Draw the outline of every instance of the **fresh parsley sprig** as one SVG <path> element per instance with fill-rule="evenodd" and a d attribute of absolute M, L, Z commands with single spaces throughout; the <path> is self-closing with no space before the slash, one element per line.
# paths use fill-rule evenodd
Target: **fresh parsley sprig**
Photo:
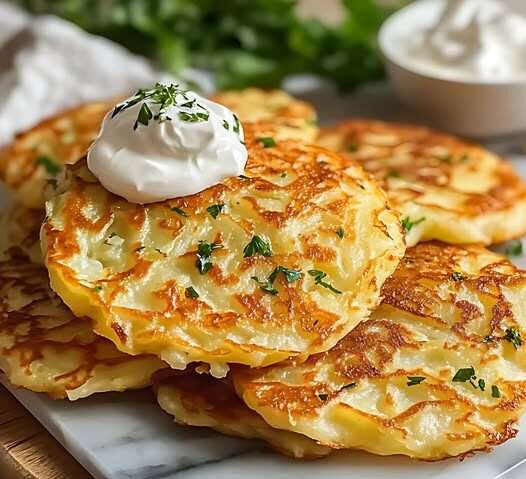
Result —
<path fill-rule="evenodd" d="M 195 264 L 201 274 L 205 274 L 210 271 L 213 265 L 211 258 L 212 254 L 214 250 L 219 249 L 223 247 L 220 243 L 212 242 L 214 243 L 209 243 L 205 241 L 200 241 L 198 246 L 198 250 L 196 255 L 197 259 Z"/>
<path fill-rule="evenodd" d="M 342 294 L 342 292 L 341 291 L 337 289 L 329 283 L 325 281 L 326 276 L 327 278 L 327 273 L 325 273 L 321 271 L 313 269 L 312 269 L 308 271 L 308 274 L 313 277 L 316 285 L 319 285 L 331 291 L 335 294 Z"/>
<path fill-rule="evenodd" d="M 265 241 L 264 239 L 257 235 L 254 235 L 250 241 L 245 247 L 243 251 L 245 258 L 254 256 L 259 254 L 263 256 L 268 257 L 272 256 L 273 254 L 270 242 Z"/>

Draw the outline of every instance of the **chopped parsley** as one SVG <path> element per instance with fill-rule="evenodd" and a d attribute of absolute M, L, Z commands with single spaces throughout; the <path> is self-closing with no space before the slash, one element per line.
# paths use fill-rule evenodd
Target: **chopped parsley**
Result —
<path fill-rule="evenodd" d="M 451 274 L 451 278 L 455 281 L 461 281 L 465 279 L 466 278 L 465 275 L 459 272 L 456 271 Z"/>
<path fill-rule="evenodd" d="M 353 387 L 356 386 L 356 383 L 354 382 L 343 386 L 342 389 L 348 389 Z"/>
<path fill-rule="evenodd" d="M 425 381 L 426 378 L 425 377 L 417 376 L 407 376 L 408 382 L 407 381 L 407 386 L 411 386 L 418 385 L 424 381 Z"/>
<path fill-rule="evenodd" d="M 350 152 L 357 152 L 359 148 L 359 146 L 355 143 L 351 143 L 347 146 L 347 150 Z"/>
<path fill-rule="evenodd" d="M 282 178 L 286 178 L 287 176 L 287 172 L 282 172 L 280 176 Z"/>
<path fill-rule="evenodd" d="M 245 247 L 243 251 L 245 258 L 254 256 L 258 254 L 263 256 L 268 257 L 272 256 L 273 254 L 270 243 L 267 242 L 259 236 L 255 235 L 251 240 Z"/>
<path fill-rule="evenodd" d="M 36 163 L 44 167 L 48 174 L 53 175 L 58 174 L 61 170 L 61 166 L 51 157 L 47 155 L 39 155 L 36 160 Z"/>
<path fill-rule="evenodd" d="M 230 127 L 228 122 L 225 120 L 224 119 L 222 124 L 223 126 L 226 130 L 229 130 Z"/>
<path fill-rule="evenodd" d="M 457 371 L 452 380 L 454 382 L 466 382 L 476 378 L 474 369 L 472 366 L 468 368 L 462 368 Z"/>
<path fill-rule="evenodd" d="M 96 292 L 102 292 L 102 288 L 103 290 L 102 286 L 99 285 L 94 288 Z"/>
<path fill-rule="evenodd" d="M 401 175 L 400 174 L 397 170 L 391 170 L 387 173 L 387 177 L 390 178 L 400 178 Z"/>
<path fill-rule="evenodd" d="M 188 112 L 182 111 L 178 113 L 178 117 L 183 121 L 190 122 L 198 122 L 207 121 L 209 118 L 209 113 L 208 111 L 196 112 Z"/>
<path fill-rule="evenodd" d="M 401 223 L 403 228 L 406 232 L 410 232 L 412 228 L 417 225 L 423 222 L 427 218 L 423 217 L 413 221 L 410 217 L 404 217 Z"/>
<path fill-rule="evenodd" d="M 273 295 L 279 294 L 277 290 L 274 286 L 274 283 L 277 277 L 280 273 L 283 274 L 287 282 L 290 283 L 298 280 L 303 277 L 303 273 L 299 270 L 290 269 L 282 266 L 277 266 L 268 277 L 266 281 L 262 281 L 256 276 L 251 277 L 252 280 L 256 281 L 262 290 Z"/>
<path fill-rule="evenodd" d="M 327 401 L 327 400 L 329 396 L 328 394 L 322 393 L 317 393 L 318 398 L 322 401 Z"/>
<path fill-rule="evenodd" d="M 272 281 L 270 281 L 270 278 L 265 281 L 261 281 L 257 276 L 252 276 L 251 279 L 257 282 L 260 287 L 263 291 L 273 295 L 277 295 L 278 294 L 278 290 L 274 287 Z"/>
<path fill-rule="evenodd" d="M 485 391 L 485 380 L 483 379 L 479 379 L 478 382 L 478 386 L 481 391 Z"/>
<path fill-rule="evenodd" d="M 290 269 L 282 266 L 277 266 L 269 276 L 269 280 L 273 283 L 280 272 L 284 275 L 287 282 L 289 283 L 297 281 L 303 277 L 303 273 L 299 270 Z"/>
<path fill-rule="evenodd" d="M 275 147 L 277 144 L 273 137 L 262 137 L 260 138 L 258 138 L 257 141 L 262 144 L 264 148 L 268 148 Z"/>
<path fill-rule="evenodd" d="M 195 264 L 201 274 L 205 274 L 210 271 L 213 265 L 211 260 L 211 256 L 214 250 L 222 248 L 221 244 L 215 242 L 211 243 L 204 241 L 200 241 L 198 247 L 196 263 Z"/>
<path fill-rule="evenodd" d="M 199 295 L 197 291 L 191 286 L 185 289 L 185 296 L 189 298 L 196 299 L 200 296 Z"/>
<path fill-rule="evenodd" d="M 240 133 L 240 122 L 237 116 L 235 115 L 233 115 L 234 121 L 233 131 L 237 134 L 239 135 Z"/>
<path fill-rule="evenodd" d="M 221 203 L 217 203 L 219 204 L 215 204 L 208 207 L 206 211 L 215 219 L 217 218 L 222 211 L 225 205 Z"/>
<path fill-rule="evenodd" d="M 523 251 L 523 246 L 521 241 L 517 240 L 510 245 L 505 249 L 505 252 L 506 256 L 511 257 L 516 257 L 522 255 Z"/>
<path fill-rule="evenodd" d="M 119 113 L 142 102 L 135 122 L 133 128 L 135 130 L 141 125 L 148 126 L 152 119 L 161 122 L 172 119 L 167 114 L 168 109 L 173 106 L 181 108 L 197 108 L 198 112 L 193 112 L 179 111 L 178 116 L 182 121 L 197 122 L 208 120 L 209 116 L 208 110 L 197 102 L 196 99 L 189 99 L 187 95 L 188 91 L 179 88 L 178 84 L 164 85 L 166 84 L 157 83 L 152 89 L 139 89 L 131 99 L 117 105 L 112 111 L 111 118 L 115 117 Z M 159 105 L 159 110 L 157 114 L 152 113 L 151 105 Z M 182 98 L 183 103 L 178 102 Z"/>
<path fill-rule="evenodd" d="M 308 271 L 308 274 L 314 278 L 316 286 L 317 285 L 319 285 L 331 291 L 336 294 L 342 294 L 342 292 L 341 291 L 337 289 L 329 283 L 325 281 L 326 276 L 327 278 L 327 273 L 317 270 L 313 269 Z"/>
<path fill-rule="evenodd" d="M 188 214 L 183 210 L 177 207 L 173 207 L 172 206 L 171 211 L 173 211 L 179 215 L 183 217 L 188 217 Z"/>
<path fill-rule="evenodd" d="M 336 231 L 337 236 L 341 239 L 343 239 L 345 235 L 345 232 L 343 228 L 341 227 L 339 227 Z"/>
<path fill-rule="evenodd" d="M 515 349 L 518 349 L 522 344 L 522 339 L 520 333 L 517 329 L 513 328 L 509 328 L 504 332 L 506 333 L 505 338 L 508 341 L 512 343 Z"/>
<path fill-rule="evenodd" d="M 492 385 L 491 390 L 491 396 L 495 398 L 500 398 L 501 396 L 500 390 L 499 390 L 498 386 L 494 385 Z"/>

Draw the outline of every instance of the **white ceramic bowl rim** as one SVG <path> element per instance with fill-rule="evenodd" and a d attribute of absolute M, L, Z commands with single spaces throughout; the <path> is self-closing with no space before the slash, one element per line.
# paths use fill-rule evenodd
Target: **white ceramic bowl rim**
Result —
<path fill-rule="evenodd" d="M 398 41 L 393 39 L 393 33 L 400 30 L 399 24 L 403 24 L 403 28 L 407 30 L 415 27 L 414 22 L 408 21 L 413 17 L 425 18 L 431 7 L 437 10 L 444 4 L 446 0 L 417 0 L 391 15 L 382 25 L 378 34 L 378 41 L 381 52 L 388 60 L 405 69 L 413 73 L 429 78 L 462 84 L 483 85 L 489 86 L 526 84 L 526 74 L 521 74 L 508 78 L 491 80 L 485 79 L 478 79 L 470 77 L 462 78 L 461 76 L 434 74 L 424 67 L 415 62 L 408 61 L 400 52 L 400 46 Z"/>

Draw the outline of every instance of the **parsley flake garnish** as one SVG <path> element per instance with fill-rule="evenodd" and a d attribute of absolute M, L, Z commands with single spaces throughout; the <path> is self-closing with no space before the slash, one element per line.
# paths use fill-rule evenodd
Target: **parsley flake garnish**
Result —
<path fill-rule="evenodd" d="M 200 296 L 199 295 L 197 291 L 191 286 L 185 289 L 185 296 L 189 298 L 196 299 Z"/>
<path fill-rule="evenodd" d="M 417 376 L 407 376 L 408 382 L 407 381 L 407 386 L 411 386 L 418 385 L 424 381 L 425 381 L 426 378 L 425 377 Z"/>
<path fill-rule="evenodd" d="M 481 391 L 485 391 L 485 380 L 483 379 L 479 379 L 478 382 L 478 386 Z"/>
<path fill-rule="evenodd" d="M 199 122 L 209 120 L 209 111 L 201 105 L 194 99 L 189 99 L 187 95 L 188 91 L 179 88 L 178 84 L 164 85 L 166 84 L 157 83 L 152 89 L 139 89 L 131 99 L 117 105 L 112 112 L 111 119 L 121 112 L 142 102 L 138 112 L 137 118 L 133 126 L 133 130 L 137 129 L 139 125 L 148 126 L 152 119 L 161 122 L 172 119 L 167 114 L 169 107 L 188 108 L 197 108 L 198 112 L 193 112 L 179 111 L 178 116 L 182 121 Z M 152 110 L 153 105 L 159 106 L 158 114 L 154 114 Z M 181 97 L 183 99 L 183 103 L 178 102 Z"/>
<path fill-rule="evenodd" d="M 188 214 L 183 210 L 177 207 L 173 207 L 172 206 L 171 211 L 173 211 L 179 215 L 183 217 L 188 217 Z"/>
<path fill-rule="evenodd" d="M 317 285 L 319 285 L 330 290 L 331 291 L 336 294 L 342 294 L 342 292 L 324 280 L 327 276 L 327 275 L 328 274 L 318 270 L 313 269 L 308 271 L 308 274 L 314 278 L 316 286 Z"/>
<path fill-rule="evenodd" d="M 339 227 L 336 231 L 337 236 L 341 239 L 343 239 L 345 235 L 345 232 L 343 228 L 341 227 Z"/>
<path fill-rule="evenodd" d="M 268 148 L 275 147 L 277 144 L 273 137 L 262 137 L 260 138 L 258 138 L 257 141 L 262 144 L 264 148 Z"/>
<path fill-rule="evenodd" d="M 262 281 L 256 276 L 252 276 L 251 279 L 257 282 L 260 287 L 263 291 L 273 295 L 277 295 L 278 294 L 278 290 L 274 287 L 272 282 L 268 278 L 266 281 Z"/>
<path fill-rule="evenodd" d="M 303 273 L 299 270 L 290 269 L 283 266 L 277 266 L 268 277 L 266 281 L 261 281 L 256 275 L 250 278 L 256 281 L 262 290 L 273 295 L 279 294 L 277 290 L 274 286 L 274 283 L 277 277 L 280 273 L 283 274 L 287 282 L 290 283 L 298 280 L 303 277 Z"/>
<path fill-rule="evenodd" d="M 397 170 L 391 170 L 387 173 L 387 177 L 390 178 L 400 178 L 401 175 L 400 174 Z"/>
<path fill-rule="evenodd" d="M 501 396 L 500 390 L 499 390 L 498 386 L 494 385 L 493 384 L 491 389 L 492 393 L 492 397 L 496 398 L 500 398 Z"/>
<path fill-rule="evenodd" d="M 229 130 L 230 127 L 228 122 L 225 120 L 224 119 L 222 124 L 223 126 L 226 130 Z"/>
<path fill-rule="evenodd" d="M 36 158 L 36 163 L 44 167 L 48 174 L 53 175 L 54 175 L 58 174 L 61 170 L 61 166 L 53 159 L 50 156 L 46 155 L 41 155 Z"/>
<path fill-rule="evenodd" d="M 207 211 L 215 220 L 218 216 L 222 211 L 225 205 L 221 203 L 217 204 L 215 204 L 208 207 L 206 211 Z"/>
<path fill-rule="evenodd" d="M 239 135 L 240 133 L 240 122 L 237 116 L 235 115 L 233 115 L 234 121 L 233 131 L 237 134 Z"/>
<path fill-rule="evenodd" d="M 504 332 L 506 333 L 505 338 L 508 341 L 512 343 L 515 349 L 517 349 L 521 346 L 523 342 L 520 333 L 517 329 L 513 328 L 509 328 Z"/>
<path fill-rule="evenodd" d="M 475 378 L 475 371 L 473 367 L 468 367 L 470 368 L 462 368 L 457 371 L 452 380 L 454 382 L 466 382 L 470 380 Z"/>
<path fill-rule="evenodd" d="M 355 384 L 357 383 L 353 382 L 343 386 L 342 389 L 346 389 L 351 388 L 357 385 Z"/>
<path fill-rule="evenodd" d="M 280 175 L 281 178 L 286 178 L 287 176 L 287 172 L 282 172 Z"/>
<path fill-rule="evenodd" d="M 505 255 L 509 257 L 516 257 L 522 255 L 523 251 L 523 246 L 521 241 L 517 240 L 512 244 L 508 246 L 505 250 Z"/>
<path fill-rule="evenodd" d="M 465 275 L 464 275 L 461 273 L 456 271 L 451 274 L 451 278 L 455 281 L 461 281 L 465 279 Z"/>
<path fill-rule="evenodd" d="M 211 261 L 211 256 L 214 250 L 224 247 L 220 244 L 215 242 L 213 243 L 209 243 L 205 241 L 200 241 L 198 247 L 196 263 L 195 264 L 201 274 L 206 274 L 212 268 L 213 264 Z"/>
<path fill-rule="evenodd" d="M 103 290 L 102 286 L 99 285 L 94 288 L 96 292 L 102 292 L 102 288 Z"/>
<path fill-rule="evenodd" d="M 423 222 L 427 218 L 423 217 L 413 221 L 410 217 L 406 217 L 401 221 L 402 226 L 406 232 L 409 232 L 415 226 Z"/>
<path fill-rule="evenodd" d="M 255 235 L 251 240 L 245 247 L 243 251 L 245 258 L 254 256 L 258 254 L 263 256 L 268 257 L 272 256 L 273 254 L 270 243 L 268 243 L 259 236 Z"/>
<path fill-rule="evenodd" d="M 328 394 L 322 393 L 317 393 L 318 398 L 322 401 L 327 401 L 329 396 Z"/>

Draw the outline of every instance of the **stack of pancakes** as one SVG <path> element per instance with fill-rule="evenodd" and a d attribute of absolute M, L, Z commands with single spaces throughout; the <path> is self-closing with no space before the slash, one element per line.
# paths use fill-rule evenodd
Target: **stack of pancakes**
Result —
<path fill-rule="evenodd" d="M 3 214 L 0 235 L 0 367 L 13 385 L 73 400 L 101 392 L 153 387 L 161 407 L 181 424 L 213 428 L 225 434 L 262 439 L 279 451 L 295 457 L 321 457 L 339 449 L 363 449 L 379 455 L 402 454 L 421 459 L 439 459 L 488 449 L 515 436 L 517 422 L 526 405 L 526 273 L 485 247 L 526 234 L 526 185 L 505 161 L 485 149 L 426 128 L 354 120 L 320 131 L 316 126 L 314 108 L 281 92 L 248 91 L 218 93 L 214 99 L 236 112 L 243 122 L 249 158 L 244 175 L 224 181 L 196 195 L 145 205 L 132 204 L 106 191 L 87 168 L 83 157 L 111 103 L 90 104 L 58 116 L 19 136 L 0 156 L 0 175 L 12 195 L 12 206 Z"/>

